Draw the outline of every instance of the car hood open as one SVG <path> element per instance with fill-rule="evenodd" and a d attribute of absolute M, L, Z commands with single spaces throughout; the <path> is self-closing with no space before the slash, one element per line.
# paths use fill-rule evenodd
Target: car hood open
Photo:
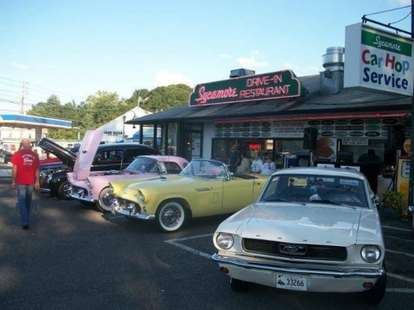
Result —
<path fill-rule="evenodd" d="M 47 138 L 43 138 L 39 141 L 38 146 L 40 147 L 45 151 L 50 153 L 54 155 L 58 158 L 66 165 L 72 168 L 73 168 L 74 165 L 77 157 L 74 153 L 60 145 L 51 140 Z"/>
<path fill-rule="evenodd" d="M 361 213 L 360 209 L 348 207 L 340 207 L 316 204 L 308 205 L 284 203 L 258 203 L 253 206 L 254 212 L 251 213 L 251 217 L 247 220 L 239 228 L 239 234 L 244 238 L 249 238 L 260 239 L 290 243 L 313 244 L 323 244 L 343 246 L 348 246 L 356 243 Z"/>
<path fill-rule="evenodd" d="M 73 175 L 74 179 L 79 180 L 85 180 L 89 176 L 91 168 L 92 163 L 94 159 L 99 145 L 103 135 L 103 131 L 99 129 L 94 130 L 90 130 L 86 132 L 79 149 L 79 151 L 73 170 Z"/>

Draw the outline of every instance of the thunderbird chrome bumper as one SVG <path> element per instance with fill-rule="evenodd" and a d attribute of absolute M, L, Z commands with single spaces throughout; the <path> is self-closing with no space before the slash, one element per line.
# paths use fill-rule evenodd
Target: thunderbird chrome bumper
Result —
<path fill-rule="evenodd" d="M 155 219 L 155 215 L 148 214 L 141 212 L 137 212 L 136 204 L 130 203 L 132 205 L 120 205 L 118 199 L 114 199 L 112 204 L 112 208 L 114 215 L 115 213 L 119 214 L 124 215 L 128 217 L 134 218 L 142 220 L 151 220 Z"/>
<path fill-rule="evenodd" d="M 77 187 L 72 186 L 72 187 L 69 192 L 69 196 L 74 199 L 92 203 L 96 201 L 89 195 L 89 194 L 87 190 L 83 188 Z"/>

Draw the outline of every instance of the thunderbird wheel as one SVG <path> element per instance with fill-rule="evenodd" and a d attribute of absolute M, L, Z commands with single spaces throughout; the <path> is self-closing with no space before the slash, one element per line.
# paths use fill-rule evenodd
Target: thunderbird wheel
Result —
<path fill-rule="evenodd" d="M 106 187 L 102 189 L 99 195 L 97 206 L 102 212 L 112 212 L 112 206 L 114 199 L 113 193 L 111 188 L 110 187 Z"/>
<path fill-rule="evenodd" d="M 180 202 L 176 201 L 168 201 L 160 206 L 157 212 L 156 218 L 159 228 L 164 232 L 171 232 L 179 230 L 185 223 L 187 219 L 187 213 L 185 208 Z"/>

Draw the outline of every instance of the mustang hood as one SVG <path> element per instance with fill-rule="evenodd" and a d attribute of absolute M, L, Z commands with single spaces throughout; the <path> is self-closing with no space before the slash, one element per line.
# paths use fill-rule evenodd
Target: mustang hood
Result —
<path fill-rule="evenodd" d="M 85 180 L 89 176 L 92 163 L 94 159 L 97 150 L 103 135 L 103 131 L 98 129 L 95 130 L 87 131 L 83 140 L 80 147 L 78 156 L 75 163 L 73 170 L 74 178 L 78 180 Z"/>
<path fill-rule="evenodd" d="M 45 151 L 51 153 L 61 160 L 64 164 L 72 168 L 74 166 L 76 159 L 76 155 L 72 152 L 51 140 L 47 138 L 43 138 L 39 141 L 38 146 L 40 147 Z"/>
<path fill-rule="evenodd" d="M 360 210 L 352 208 L 323 205 L 305 205 L 280 203 L 271 205 L 267 203 L 257 203 L 253 208 L 252 217 L 248 220 L 240 227 L 239 234 L 244 238 L 252 238 L 269 240 L 290 243 L 317 244 L 323 244 L 343 246 L 347 246 L 356 243 L 361 214 Z"/>

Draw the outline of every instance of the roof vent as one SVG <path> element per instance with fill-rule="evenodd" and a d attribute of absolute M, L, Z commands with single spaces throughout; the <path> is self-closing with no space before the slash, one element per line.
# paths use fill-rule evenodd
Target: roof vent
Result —
<path fill-rule="evenodd" d="M 333 71 L 344 70 L 344 57 L 345 49 L 342 47 L 330 47 L 326 49 L 326 54 L 323 55 L 323 67 L 324 67 L 326 71 Z"/>
<path fill-rule="evenodd" d="M 240 69 L 234 69 L 230 71 L 230 78 L 236 78 L 240 77 L 247 76 L 255 75 L 255 71 L 253 70 L 242 68 L 238 68 Z"/>
<path fill-rule="evenodd" d="M 320 73 L 320 90 L 322 94 L 326 95 L 339 93 L 343 89 L 344 69 L 344 55 L 345 49 L 342 47 L 331 47 L 326 49 L 326 54 L 322 55 L 323 61 L 323 66 L 326 70 Z"/>

